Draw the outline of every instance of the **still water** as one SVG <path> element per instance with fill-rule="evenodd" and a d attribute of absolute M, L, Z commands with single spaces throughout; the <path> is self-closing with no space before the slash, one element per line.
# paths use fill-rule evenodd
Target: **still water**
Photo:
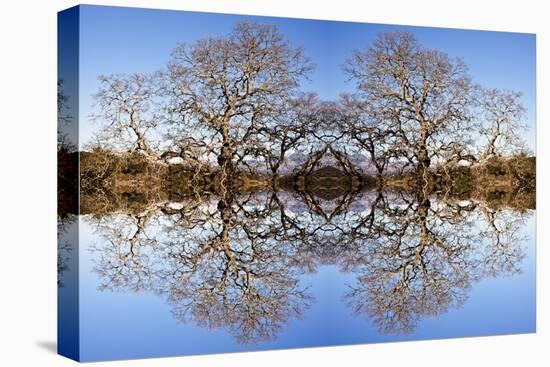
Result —
<path fill-rule="evenodd" d="M 266 192 L 234 196 L 221 200 L 215 197 L 153 203 L 138 209 L 122 209 L 109 213 L 80 215 L 65 223 L 66 248 L 60 249 L 60 296 L 78 291 L 79 313 L 73 317 L 79 321 L 80 359 L 86 361 L 367 343 L 535 332 L 535 210 L 469 199 L 461 200 L 405 193 L 367 191 L 356 194 L 310 196 L 286 192 Z M 77 270 L 80 279 L 70 276 Z"/>

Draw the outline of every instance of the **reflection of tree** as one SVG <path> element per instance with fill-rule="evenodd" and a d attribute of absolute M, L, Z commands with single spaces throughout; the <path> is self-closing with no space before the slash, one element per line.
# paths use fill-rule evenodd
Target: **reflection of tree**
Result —
<path fill-rule="evenodd" d="M 484 206 L 480 207 L 485 219 L 479 233 L 487 236 L 488 246 L 483 247 L 484 252 L 480 258 L 481 263 L 480 267 L 483 271 L 483 275 L 488 276 L 497 276 L 501 274 L 515 274 L 521 271 L 519 266 L 521 262 L 525 257 L 524 249 L 517 244 L 523 242 L 526 238 L 519 232 L 524 221 L 523 217 L 508 209 L 494 209 Z"/>
<path fill-rule="evenodd" d="M 240 202 L 218 201 L 217 212 L 209 217 L 207 225 L 210 230 L 207 235 L 201 231 L 196 233 L 177 231 L 170 244 L 168 260 L 171 268 L 178 270 L 169 301 L 175 305 L 174 312 L 179 320 L 194 319 L 199 325 L 228 328 L 241 342 L 272 339 L 290 317 L 298 317 L 311 299 L 306 290 L 301 288 L 296 277 L 297 271 L 289 266 L 292 258 L 292 245 L 274 242 L 273 209 L 269 202 L 263 206 L 247 200 Z"/>
<path fill-rule="evenodd" d="M 274 338 L 281 328 L 290 318 L 299 317 L 312 300 L 307 290 L 300 286 L 297 276 L 299 271 L 291 266 L 294 248 L 292 243 L 275 242 L 274 237 L 277 230 L 276 213 L 276 202 L 267 196 L 262 203 L 247 199 L 238 201 L 231 198 L 216 202 L 208 201 L 199 206 L 159 207 L 155 217 L 148 220 L 156 220 L 159 230 L 154 238 L 148 232 L 144 215 L 128 217 L 124 216 L 102 222 L 96 227 L 105 240 L 102 247 L 93 249 L 97 252 L 96 269 L 103 282 L 102 287 L 114 289 L 149 290 L 167 297 L 177 319 L 186 322 L 191 321 L 203 326 L 228 329 L 239 340 L 246 343 Z"/>
<path fill-rule="evenodd" d="M 488 275 L 510 274 L 519 271 L 519 265 L 525 254 L 519 232 L 523 220 L 515 215 L 501 215 L 488 209 L 481 203 L 432 202 L 430 198 L 420 195 L 410 198 L 401 196 L 389 202 L 380 199 L 376 212 L 369 211 L 368 230 L 357 233 L 355 245 L 344 267 L 360 274 L 358 281 L 345 296 L 346 302 L 358 313 L 365 313 L 382 332 L 411 333 L 418 321 L 424 317 L 440 315 L 449 309 L 461 306 L 467 298 L 467 292 L 472 283 Z"/>
<path fill-rule="evenodd" d="M 123 287 L 128 290 L 137 291 L 151 288 L 151 283 L 156 281 L 153 276 L 155 264 L 146 249 L 154 248 L 156 240 L 149 236 L 146 229 L 154 214 L 154 208 L 137 214 L 122 215 L 111 218 L 105 218 L 98 220 L 96 229 L 105 237 L 109 244 L 96 260 L 98 265 L 97 269 L 101 278 L 107 281 L 100 286 L 104 288 L 112 288 Z"/>
<path fill-rule="evenodd" d="M 57 284 L 60 289 L 64 286 L 63 277 L 66 271 L 70 270 L 68 265 L 72 248 L 70 241 L 66 238 L 70 229 L 69 228 L 77 219 L 77 215 L 65 213 L 66 214 L 58 214 L 57 219 L 57 234 L 58 238 L 57 245 Z"/>
<path fill-rule="evenodd" d="M 347 192 L 335 198 L 319 197 L 309 192 L 278 192 L 203 198 L 198 197 L 183 203 L 158 203 L 138 214 L 122 214 L 92 220 L 104 241 L 94 247 L 95 270 L 101 278 L 101 289 L 147 291 L 166 297 L 176 319 L 206 327 L 227 329 L 242 343 L 273 339 L 291 318 L 299 317 L 312 301 L 312 296 L 299 282 L 300 273 L 315 271 L 320 264 L 338 264 L 342 270 L 358 274 L 357 282 L 343 298 L 357 313 L 365 313 L 382 332 L 412 332 L 421 318 L 439 315 L 464 303 L 471 284 L 485 277 L 518 272 L 524 253 L 520 233 L 522 218 L 508 210 L 491 208 L 481 202 L 440 200 L 422 195 L 375 192 Z"/>

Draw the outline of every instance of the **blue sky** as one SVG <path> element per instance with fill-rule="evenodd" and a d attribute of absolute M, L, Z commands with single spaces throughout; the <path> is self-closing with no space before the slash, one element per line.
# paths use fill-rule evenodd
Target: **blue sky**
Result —
<path fill-rule="evenodd" d="M 163 68 L 169 59 L 171 50 L 180 42 L 191 42 L 207 36 L 227 34 L 238 21 L 254 21 L 276 25 L 288 40 L 295 46 L 302 46 L 317 67 L 307 82 L 302 85 L 303 90 L 315 90 L 322 99 L 336 99 L 341 92 L 354 90 L 353 83 L 347 82 L 341 66 L 356 48 L 363 49 L 381 32 L 392 31 L 411 31 L 425 47 L 440 49 L 454 57 L 461 57 L 469 67 L 474 81 L 485 86 L 521 91 L 524 95 L 523 102 L 527 109 L 527 122 L 530 128 L 525 137 L 531 150 L 535 151 L 535 58 L 535 35 L 527 34 L 374 24 L 250 16 L 98 6 L 82 6 L 81 11 L 80 48 L 80 89 L 81 95 L 80 114 L 81 142 L 88 141 L 95 126 L 91 124 L 88 117 L 92 110 L 92 94 L 98 90 L 97 76 L 101 74 L 141 72 L 150 72 Z"/>

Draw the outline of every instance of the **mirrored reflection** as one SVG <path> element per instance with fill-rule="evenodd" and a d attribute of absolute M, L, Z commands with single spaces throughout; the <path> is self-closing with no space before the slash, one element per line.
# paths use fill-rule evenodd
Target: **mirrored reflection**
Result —
<path fill-rule="evenodd" d="M 57 234 L 58 238 L 57 245 L 57 284 L 60 289 L 64 286 L 64 272 L 70 270 L 69 264 L 71 261 L 73 246 L 75 240 L 73 231 L 75 231 L 74 226 L 78 218 L 75 214 L 68 214 L 63 216 L 58 215 L 57 220 Z"/>
<path fill-rule="evenodd" d="M 357 281 L 345 295 L 344 300 L 356 313 L 367 315 L 382 333 L 411 333 L 421 318 L 441 315 L 450 309 L 462 306 L 468 297 L 468 292 L 472 284 L 486 277 L 515 274 L 520 271 L 520 265 L 525 256 L 524 239 L 519 233 L 525 220 L 524 215 L 507 209 L 492 209 L 482 202 L 433 200 L 429 198 L 400 196 L 389 199 L 379 195 L 373 205 L 373 210 L 367 215 L 368 225 L 357 232 L 358 241 L 353 241 L 354 247 L 345 261 L 345 269 L 357 273 Z"/>
<path fill-rule="evenodd" d="M 314 274 L 323 265 L 337 265 L 341 272 L 353 275 L 354 281 L 339 294 L 331 294 L 346 305 L 359 318 L 367 318 L 384 334 L 410 334 L 423 319 L 442 315 L 465 304 L 472 285 L 485 278 L 513 275 L 521 271 L 526 252 L 523 225 L 535 210 L 516 206 L 511 202 L 464 199 L 405 191 L 353 190 L 353 186 L 334 184 L 351 178 L 337 175 L 336 168 L 325 168 L 314 171 L 315 185 L 307 185 L 307 190 L 258 191 L 217 195 L 195 195 L 179 200 L 144 201 L 137 207 L 122 206 L 83 215 L 84 221 L 94 229 L 95 239 L 90 250 L 99 289 L 104 291 L 153 293 L 169 304 L 175 321 L 207 328 L 227 330 L 239 343 L 252 344 L 274 340 L 291 320 L 301 318 L 317 300 L 304 278 L 305 274 Z"/>

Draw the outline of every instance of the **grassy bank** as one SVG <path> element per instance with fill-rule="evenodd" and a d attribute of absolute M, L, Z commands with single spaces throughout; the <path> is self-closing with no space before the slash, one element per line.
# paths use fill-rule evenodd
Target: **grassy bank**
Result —
<path fill-rule="evenodd" d="M 80 193 L 81 213 L 107 213 L 121 208 L 132 211 L 137 211 L 151 203 L 169 200 L 178 201 L 198 195 L 203 196 L 219 194 L 219 173 L 215 168 L 163 163 L 152 160 L 141 154 L 118 154 L 102 151 L 90 152 L 80 152 Z M 536 157 L 517 156 L 509 158 L 494 158 L 481 165 L 469 167 L 439 167 L 430 171 L 428 192 L 466 199 L 470 198 L 490 202 L 492 206 L 511 206 L 518 209 L 534 209 L 536 205 L 535 195 L 536 181 Z M 412 174 L 384 176 L 381 183 L 373 176 L 352 177 L 335 168 L 325 166 L 305 177 L 286 175 L 276 177 L 240 172 L 234 178 L 236 193 L 250 192 L 262 190 L 309 191 L 317 196 L 330 200 L 348 191 L 365 190 L 379 190 L 412 192 L 418 188 L 418 178 Z M 76 153 L 66 153 L 59 157 L 59 194 L 61 211 L 74 211 L 75 194 L 76 180 Z"/>

